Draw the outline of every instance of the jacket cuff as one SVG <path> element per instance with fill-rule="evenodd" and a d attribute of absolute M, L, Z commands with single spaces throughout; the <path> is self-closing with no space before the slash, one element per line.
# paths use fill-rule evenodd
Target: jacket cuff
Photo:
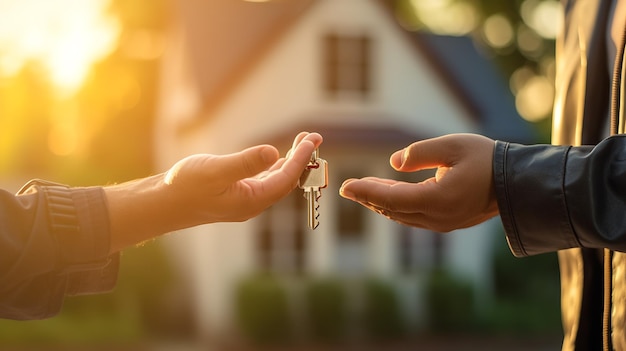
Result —
<path fill-rule="evenodd" d="M 496 194 L 500 215 L 510 249 L 515 256 L 520 257 L 555 251 L 580 246 L 572 228 L 564 196 L 563 188 L 567 158 L 570 147 L 565 146 L 537 145 L 528 146 L 496 141 L 494 152 L 493 171 Z"/>
<path fill-rule="evenodd" d="M 57 239 L 60 261 L 60 273 L 68 275 L 68 284 L 66 288 L 66 294 L 71 295 L 109 291 L 115 286 L 119 264 L 119 254 L 109 255 L 110 245 L 110 233 L 109 220 L 104 191 L 101 187 L 71 188 L 61 184 L 38 180 L 33 180 L 24 186 L 19 193 L 38 191 L 43 192 L 47 206 L 47 214 L 51 233 Z"/>

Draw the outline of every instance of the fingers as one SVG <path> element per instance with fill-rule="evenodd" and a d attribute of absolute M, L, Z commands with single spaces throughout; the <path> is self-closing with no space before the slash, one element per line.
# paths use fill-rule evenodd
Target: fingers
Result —
<path fill-rule="evenodd" d="M 322 136 L 316 133 L 307 133 L 299 135 L 297 145 L 291 151 L 291 155 L 287 158 L 280 159 L 271 167 L 271 171 L 265 172 L 264 177 L 256 179 L 251 179 L 246 181 L 252 191 L 249 194 L 254 201 L 254 209 L 262 210 L 289 194 L 295 187 L 300 176 L 308 163 L 313 152 L 322 142 Z M 276 167 L 280 164 L 280 168 Z"/>
<path fill-rule="evenodd" d="M 300 132 L 294 139 L 292 146 L 290 150 L 294 150 L 298 145 L 309 133 L 307 132 Z"/>
<path fill-rule="evenodd" d="M 278 150 L 272 146 L 268 145 L 259 145 L 231 154 L 217 157 L 211 167 L 215 170 L 219 170 L 221 175 L 220 179 L 216 179 L 216 181 L 222 181 L 229 183 L 233 181 L 251 177 L 265 170 L 273 164 L 277 162 L 279 155 Z"/>
<path fill-rule="evenodd" d="M 290 158 L 292 154 L 297 147 L 303 139 L 309 135 L 311 133 L 305 132 L 300 132 L 294 139 L 292 146 L 288 151 L 286 155 L 286 158 Z M 314 133 L 312 134 L 316 134 L 318 133 Z"/>
<path fill-rule="evenodd" d="M 272 165 L 267 171 L 270 172 L 280 169 L 286 160 L 286 158 L 280 158 L 277 162 Z"/>
<path fill-rule="evenodd" d="M 405 225 L 423 228 L 428 228 L 442 232 L 446 232 L 452 229 L 444 226 L 447 222 L 446 217 L 442 218 L 428 208 L 432 203 L 425 201 L 419 201 L 419 189 L 415 188 L 421 185 L 394 181 L 389 179 L 371 178 L 357 180 L 355 179 L 345 181 L 339 193 L 344 197 L 357 202 L 368 209 L 389 219 Z M 362 193 L 364 188 L 368 190 L 364 197 L 357 195 Z M 425 190 L 424 186 L 421 190 Z"/>
<path fill-rule="evenodd" d="M 449 200 L 440 201 L 436 198 L 438 185 L 431 180 L 415 184 L 395 181 L 389 179 L 365 178 L 346 180 L 339 193 L 344 197 L 357 202 L 368 209 L 389 219 L 405 225 L 433 230 L 442 233 L 476 224 L 491 217 L 487 216 L 466 218 L 464 214 L 454 210 Z"/>
<path fill-rule="evenodd" d="M 344 182 L 340 189 L 340 195 L 346 198 L 366 205 L 371 206 L 391 212 L 401 212 L 405 213 L 426 212 L 429 205 L 436 202 L 434 197 L 437 195 L 437 184 L 429 180 L 416 184 L 372 177 L 360 179 L 349 179 Z"/>
<path fill-rule="evenodd" d="M 431 217 L 425 214 L 421 213 L 411 213 L 395 212 L 380 208 L 370 204 L 359 203 L 363 206 L 372 211 L 398 223 L 410 226 L 425 228 L 427 227 L 433 229 L 432 223 L 433 221 Z M 443 230 L 436 230 L 440 232 L 445 232 L 450 231 L 442 229 Z"/>
<path fill-rule="evenodd" d="M 307 164 L 314 150 L 320 146 L 323 141 L 323 139 L 321 135 L 317 133 L 312 133 L 302 132 L 294 139 L 294 143 L 291 149 L 287 158 L 288 159 L 295 157 L 307 156 Z"/>
<path fill-rule="evenodd" d="M 292 159 L 287 161 L 279 160 L 279 155 L 277 149 L 270 145 L 260 145 L 249 148 L 239 152 L 218 157 L 215 161 L 217 164 L 210 166 L 214 169 L 219 170 L 222 179 L 226 184 L 236 180 L 252 177 L 263 171 L 281 169 L 281 172 L 287 172 L 290 178 L 294 178 L 296 173 L 298 177 L 307 164 L 313 150 L 321 144 L 323 138 L 317 133 L 300 132 L 295 138 Z M 300 168 L 297 172 L 295 168 Z"/>
<path fill-rule="evenodd" d="M 317 133 L 308 133 L 304 132 L 299 134 L 294 141 L 294 145 L 297 142 L 296 146 L 291 149 L 289 156 L 282 165 L 279 172 L 274 172 L 269 176 L 276 179 L 275 182 L 285 182 L 290 185 L 290 191 L 294 187 L 298 179 L 309 161 L 314 150 L 320 146 L 323 141 L 323 139 L 321 135 Z"/>
<path fill-rule="evenodd" d="M 412 172 L 422 169 L 433 168 L 440 166 L 450 166 L 454 164 L 458 158 L 459 148 L 463 149 L 461 145 L 458 141 L 458 135 L 454 137 L 448 135 L 441 137 L 419 141 L 412 144 L 403 149 L 398 151 L 391 155 L 390 159 L 390 163 L 393 168 L 399 171 Z"/>
<path fill-rule="evenodd" d="M 419 183 L 408 183 L 379 178 L 347 179 L 340 189 L 341 196 L 357 202 L 371 210 L 397 222 L 413 226 L 427 228 L 443 232 L 474 225 L 494 216 L 498 211 L 492 176 L 493 140 L 483 136 L 468 134 L 455 134 L 417 142 L 392 154 L 390 158 L 390 165 L 398 171 L 411 172 L 428 168 L 437 168 L 435 176 Z"/>

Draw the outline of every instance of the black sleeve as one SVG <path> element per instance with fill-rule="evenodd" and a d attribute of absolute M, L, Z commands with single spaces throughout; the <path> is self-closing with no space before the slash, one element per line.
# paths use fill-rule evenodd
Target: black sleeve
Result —
<path fill-rule="evenodd" d="M 515 256 L 525 256 L 575 247 L 598 248 L 607 248 L 617 251 L 626 252 L 626 136 L 620 135 L 605 139 L 596 146 L 575 147 L 543 145 L 526 146 L 497 141 L 494 153 L 494 179 L 499 210 L 510 247 Z"/>
<path fill-rule="evenodd" d="M 68 295 L 102 292 L 113 289 L 116 281 L 120 255 L 109 255 L 109 220 L 103 189 L 98 187 L 80 188 L 70 188 L 45 182 L 34 182 L 16 196 L 0 189 L 0 318 L 21 319 L 40 319 L 55 315 L 60 311 L 64 297 Z"/>

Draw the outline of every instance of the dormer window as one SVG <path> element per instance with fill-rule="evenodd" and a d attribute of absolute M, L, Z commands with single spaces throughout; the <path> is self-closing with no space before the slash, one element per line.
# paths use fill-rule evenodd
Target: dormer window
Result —
<path fill-rule="evenodd" d="M 328 96 L 332 98 L 340 98 L 350 96 L 354 96 L 363 98 L 367 96 L 371 88 L 370 69 L 371 61 L 370 54 L 371 39 L 364 35 L 349 36 L 333 33 L 325 36 L 323 41 L 324 45 L 323 56 L 324 54 L 324 89 Z"/>

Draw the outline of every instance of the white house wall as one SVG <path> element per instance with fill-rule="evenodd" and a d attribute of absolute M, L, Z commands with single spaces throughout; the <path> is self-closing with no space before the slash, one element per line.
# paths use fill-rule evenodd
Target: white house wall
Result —
<path fill-rule="evenodd" d="M 494 234 L 498 232 L 498 227 L 501 226 L 499 218 L 494 218 L 490 220 L 470 228 L 455 231 L 446 235 L 453 236 L 446 247 L 445 260 L 448 268 L 454 273 L 474 283 L 474 288 L 477 299 L 478 307 L 484 306 L 492 297 L 492 282 L 491 271 L 486 267 L 491 267 L 493 263 Z M 506 240 L 503 238 L 497 238 L 497 240 Z"/>

